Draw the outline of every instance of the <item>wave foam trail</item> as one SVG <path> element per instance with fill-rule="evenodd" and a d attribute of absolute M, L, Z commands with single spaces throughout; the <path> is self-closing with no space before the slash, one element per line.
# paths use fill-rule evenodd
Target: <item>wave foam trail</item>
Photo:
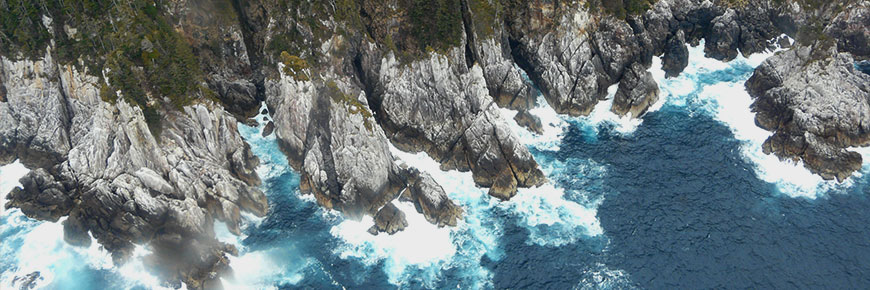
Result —
<path fill-rule="evenodd" d="M 518 112 L 504 107 L 499 109 L 504 119 L 511 127 L 512 131 L 516 133 L 522 140 L 526 141 L 524 144 L 532 146 L 538 150 L 549 151 L 558 151 L 560 147 L 562 138 L 566 130 L 568 125 L 558 113 L 553 109 L 549 105 L 543 96 L 539 94 L 535 108 L 530 109 L 529 113 L 539 118 L 541 122 L 543 130 L 543 134 L 537 134 L 530 131 L 526 128 L 519 126 L 514 118 Z"/>
<path fill-rule="evenodd" d="M 0 258 L 3 262 L 3 271 L 0 275 L 0 288 L 16 288 L 15 279 L 38 271 L 40 277 L 36 282 L 36 287 L 85 289 L 105 287 L 102 284 L 111 284 L 113 288 L 128 289 L 143 287 L 151 289 L 162 289 L 158 279 L 145 270 L 142 258 L 149 253 L 140 246 L 135 250 L 132 259 L 123 265 L 115 268 L 110 254 L 94 240 L 88 248 L 70 246 L 64 241 L 62 220 L 56 223 L 35 221 L 27 218 L 16 209 L 2 217 L 3 224 L 0 228 L 0 234 L 3 238 L 3 246 L 0 250 Z M 92 281 L 97 279 L 88 276 L 97 275 L 97 272 L 108 272 L 110 277 L 117 277 L 115 281 Z"/>
<path fill-rule="evenodd" d="M 22 285 L 15 279 L 39 271 L 39 278 L 34 282 L 37 287 L 56 288 L 60 287 L 78 289 L 99 288 L 103 283 L 116 284 L 113 288 L 129 289 L 136 287 L 144 287 L 152 289 L 162 288 L 157 278 L 145 271 L 142 259 L 147 253 L 141 246 L 136 248 L 133 258 L 123 266 L 115 267 L 110 254 L 94 241 L 86 248 L 71 246 L 64 241 L 62 220 L 56 223 L 36 221 L 23 215 L 20 210 L 14 209 L 0 212 L 0 237 L 2 241 L 0 249 L 0 288 L 14 289 Z M 30 171 L 17 161 L 11 164 L 0 167 L 0 191 L 3 200 L 14 187 L 21 186 L 18 180 Z M 107 272 L 120 281 L 93 282 L 89 275 L 94 275 L 98 271 Z"/>
<path fill-rule="evenodd" d="M 408 226 L 405 230 L 393 235 L 381 234 L 376 236 L 368 233 L 367 229 L 375 223 L 369 218 L 365 218 L 361 221 L 345 220 L 331 229 L 330 233 L 343 240 L 345 244 L 335 249 L 335 253 L 344 259 L 353 258 L 357 259 L 368 265 L 376 265 L 380 260 L 385 260 L 385 270 L 391 283 L 400 284 L 413 277 L 405 276 L 405 270 L 413 266 L 418 269 L 427 270 L 423 274 L 429 276 L 424 278 L 424 283 L 436 281 L 438 273 L 443 263 L 455 255 L 457 250 L 451 239 L 450 228 L 440 228 L 427 222 L 423 216 L 417 213 L 413 205 L 405 202 L 399 202 L 395 205 L 406 214 Z"/>
<path fill-rule="evenodd" d="M 14 162 L 4 166 L 0 166 L 0 202 L 5 203 L 7 195 L 10 191 L 16 187 L 20 187 L 21 185 L 19 179 L 26 175 L 29 171 L 26 167 L 17 160 Z M 5 214 L 5 207 L 0 205 L 0 215 Z"/>
<path fill-rule="evenodd" d="M 741 142 L 741 154 L 754 165 L 756 176 L 775 185 L 781 193 L 793 197 L 815 198 L 831 190 L 842 190 L 852 185 L 851 180 L 843 183 L 824 180 L 804 167 L 801 162 L 784 161 L 773 155 L 763 154 L 762 144 L 772 133 L 757 126 L 754 121 L 755 115 L 750 108 L 753 101 L 743 85 L 758 65 L 781 49 L 771 52 L 755 54 L 748 58 L 740 56 L 728 63 L 704 57 L 702 44 L 696 47 L 689 47 L 691 61 L 685 71 L 678 78 L 664 79 L 664 72 L 653 73 L 663 92 L 667 97 L 667 105 L 686 108 L 691 114 L 700 113 L 707 114 L 729 127 L 735 138 Z M 738 77 L 721 80 L 724 73 Z M 862 150 L 862 156 L 870 157 L 868 150 Z M 861 173 L 870 172 L 866 163 Z"/>
<path fill-rule="evenodd" d="M 504 254 L 499 245 L 504 221 L 498 218 L 497 212 L 505 212 L 518 218 L 520 225 L 530 230 L 528 243 L 550 246 L 574 242 L 582 236 L 595 236 L 603 233 L 596 216 L 595 209 L 565 199 L 563 190 L 550 184 L 538 188 L 524 189 L 509 202 L 500 202 L 488 196 L 485 190 L 476 186 L 469 172 L 441 171 L 439 164 L 424 153 L 414 154 L 403 152 L 391 146 L 392 153 L 402 160 L 430 174 L 448 193 L 449 197 L 465 209 L 464 220 L 455 228 L 439 228 L 428 223 L 410 204 L 402 203 L 396 205 L 406 213 L 409 224 L 405 231 L 392 236 L 383 234 L 376 236 L 369 235 L 366 231 L 373 223 L 367 219 L 363 222 L 345 221 L 331 229 L 330 233 L 346 242 L 334 251 L 343 258 L 352 258 L 363 261 L 368 265 L 375 265 L 384 260 L 386 274 L 390 282 L 397 285 L 404 285 L 411 280 L 433 288 L 446 270 L 455 269 L 463 281 L 462 285 L 472 285 L 476 288 L 491 287 L 492 274 L 479 263 L 484 255 L 493 260 L 500 260 Z"/>
<path fill-rule="evenodd" d="M 247 237 L 243 234 L 239 237 L 231 233 L 225 223 L 215 222 L 215 228 L 216 238 L 222 242 L 234 245 L 239 249 L 239 256 L 230 256 L 229 258 L 233 273 L 232 277 L 221 277 L 222 284 L 228 289 L 277 289 L 277 285 L 297 285 L 304 277 L 303 271 L 312 264 L 312 259 L 293 253 L 292 249 L 275 248 L 259 251 L 253 251 L 244 246 L 241 242 Z M 245 217 L 243 225 L 249 226 L 257 222 Z M 247 231 L 243 228 L 242 233 Z"/>
<path fill-rule="evenodd" d="M 615 132 L 625 135 L 630 135 L 637 130 L 638 126 L 643 122 L 643 118 L 633 118 L 630 114 L 620 117 L 611 111 L 614 97 L 618 88 L 618 83 L 608 87 L 608 94 L 607 98 L 598 102 L 593 109 L 589 116 L 570 118 L 581 124 L 587 129 L 597 134 L 602 126 L 607 125 L 611 126 Z"/>
<path fill-rule="evenodd" d="M 346 220 L 330 229 L 330 233 L 344 242 L 333 252 L 344 259 L 353 258 L 373 267 L 384 261 L 384 270 L 390 283 L 397 285 L 406 285 L 410 282 L 420 283 L 428 287 L 436 287 L 445 270 L 455 269 L 462 281 L 461 285 L 470 285 L 474 288 L 482 288 L 491 287 L 492 274 L 479 263 L 482 256 L 486 255 L 493 260 L 498 260 L 503 255 L 497 245 L 500 231 L 500 222 L 495 219 L 490 210 L 497 202 L 489 198 L 484 191 L 476 187 L 469 173 L 461 173 L 456 171 L 444 172 L 440 170 L 439 164 L 424 153 L 412 154 L 403 152 L 391 146 L 393 154 L 421 170 L 429 173 L 448 193 L 449 197 L 465 209 L 465 219 L 455 228 L 440 228 L 427 222 L 410 203 L 399 202 L 395 205 L 405 213 L 409 225 L 404 231 L 391 235 L 383 234 L 373 236 L 365 231 L 374 223 L 367 217 L 361 222 Z"/>

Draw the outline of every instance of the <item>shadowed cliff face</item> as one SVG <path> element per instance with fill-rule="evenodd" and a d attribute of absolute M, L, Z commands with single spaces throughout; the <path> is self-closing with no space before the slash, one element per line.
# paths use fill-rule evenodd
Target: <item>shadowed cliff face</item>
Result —
<path fill-rule="evenodd" d="M 685 44 L 704 41 L 706 55 L 723 60 L 772 49 L 783 32 L 799 40 L 796 48 L 778 54 L 761 66 L 746 86 L 756 99 L 758 125 L 775 132 L 764 149 L 783 158 L 797 158 L 825 178 L 847 179 L 862 161 L 844 148 L 867 145 L 868 77 L 851 64 L 868 58 L 868 1 L 848 1 L 814 6 L 801 1 L 717 1 L 673 0 L 616 2 L 479 0 L 198 1 L 92 1 L 39 1 L 4 7 L 7 16 L 20 17 L 28 30 L 4 22 L 0 74 L 0 164 L 19 159 L 32 170 L 6 204 L 34 218 L 55 221 L 65 217 L 66 239 L 75 244 L 90 244 L 89 233 L 122 263 L 136 244 L 152 246 L 155 256 L 150 262 L 170 284 L 186 283 L 190 288 L 209 288 L 228 267 L 226 256 L 236 250 L 213 239 L 212 224 L 217 218 L 237 233 L 240 211 L 266 215 L 268 206 L 254 171 L 258 162 L 237 132 L 237 119 L 251 124 L 263 101 L 268 106 L 277 138 L 292 167 L 301 174 L 301 191 L 314 195 L 319 204 L 357 219 L 375 218 L 374 232 L 394 233 L 404 228 L 406 214 L 392 204 L 398 200 L 413 202 L 429 222 L 442 226 L 456 226 L 463 212 L 434 180 L 391 154 L 390 148 L 426 153 L 441 163 L 444 170 L 471 171 L 475 182 L 496 198 L 508 200 L 521 188 L 539 186 L 547 181 L 538 164 L 501 115 L 499 107 L 517 110 L 517 123 L 540 131 L 540 120 L 530 114 L 538 89 L 557 112 L 574 116 L 587 115 L 615 84 L 612 112 L 639 118 L 659 99 L 658 87 L 649 72 L 653 56 L 660 56 L 668 77 L 677 76 L 689 62 Z M 122 15 L 116 26 L 103 20 L 105 15 Z"/>

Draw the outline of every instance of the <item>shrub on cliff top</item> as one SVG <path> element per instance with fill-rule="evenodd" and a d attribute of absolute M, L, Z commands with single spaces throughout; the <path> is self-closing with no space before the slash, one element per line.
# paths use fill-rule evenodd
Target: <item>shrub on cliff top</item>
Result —
<path fill-rule="evenodd" d="M 102 78 L 102 70 L 108 69 L 107 77 L 109 85 L 100 89 L 101 98 L 113 102 L 117 97 L 116 91 L 129 102 L 141 107 L 153 132 L 159 132 L 159 108 L 163 105 L 162 98 L 168 98 L 170 107 L 179 108 L 192 102 L 199 93 L 203 79 L 198 60 L 187 41 L 167 22 L 163 8 L 166 1 L 130 0 L 0 0 L 0 54 L 13 59 L 21 57 L 35 59 L 43 57 L 50 40 L 54 39 L 53 57 L 61 63 L 77 65 L 82 61 L 88 72 Z"/>

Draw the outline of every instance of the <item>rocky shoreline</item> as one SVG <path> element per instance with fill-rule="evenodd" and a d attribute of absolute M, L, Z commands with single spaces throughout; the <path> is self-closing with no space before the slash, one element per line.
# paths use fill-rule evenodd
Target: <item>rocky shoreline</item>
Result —
<path fill-rule="evenodd" d="M 443 170 L 471 171 L 474 181 L 496 199 L 509 200 L 522 188 L 539 186 L 547 181 L 538 164 L 501 115 L 498 108 L 518 110 L 517 123 L 538 132 L 541 122 L 527 111 L 534 107 L 538 89 L 557 113 L 575 116 L 588 115 L 599 101 L 606 99 L 609 86 L 617 86 L 611 111 L 620 116 L 641 117 L 659 97 L 659 90 L 649 71 L 653 56 L 660 56 L 667 77 L 677 76 L 689 62 L 685 43 L 698 44 L 703 38 L 707 56 L 726 61 L 744 55 L 772 50 L 783 33 L 799 40 L 792 49 L 778 53 L 760 66 L 746 85 L 754 99 L 757 124 L 774 133 L 764 146 L 764 152 L 798 160 L 823 178 L 844 180 L 861 167 L 861 157 L 847 148 L 869 145 L 870 76 L 852 65 L 869 57 L 870 2 L 864 0 L 813 6 L 800 1 L 655 0 L 645 11 L 618 16 L 576 1 L 438 0 L 427 6 L 399 1 L 320 1 L 280 5 L 269 1 L 220 1 L 225 6 L 211 6 L 192 1 L 175 1 L 158 11 L 190 45 L 204 76 L 196 101 L 178 107 L 158 92 L 149 93 L 148 107 L 128 102 L 120 90 L 111 94 L 105 74 L 56 59 L 57 44 L 49 44 L 43 56 L 31 59 L 3 52 L 0 72 L 0 165 L 19 160 L 32 170 L 9 196 L 5 207 L 20 208 L 27 217 L 51 221 L 64 220 L 65 238 L 70 244 L 88 245 L 94 237 L 120 264 L 129 258 L 135 245 L 149 245 L 154 254 L 147 261 L 169 285 L 196 289 L 213 287 L 229 269 L 227 256 L 237 250 L 214 239 L 213 222 L 222 221 L 238 235 L 241 211 L 265 216 L 269 207 L 254 169 L 260 164 L 238 132 L 237 121 L 248 122 L 265 102 L 272 118 L 264 134 L 275 134 L 292 167 L 302 175 L 301 192 L 314 195 L 319 205 L 340 211 L 351 219 L 373 218 L 375 224 L 369 232 L 393 234 L 407 226 L 405 214 L 423 214 L 429 222 L 441 226 L 456 226 L 464 212 L 429 175 L 405 164 L 388 150 L 391 145 L 408 152 L 425 152 L 440 163 Z M 54 38 L 76 37 L 72 30 L 49 18 L 45 25 Z M 143 108 L 158 107 L 163 121 L 155 128 Z M 403 213 L 393 203 L 403 201 L 414 203 L 418 213 Z M 154 52 L 150 39 L 140 41 L 144 54 Z M 227 17 L 207 17 L 217 12 Z"/>

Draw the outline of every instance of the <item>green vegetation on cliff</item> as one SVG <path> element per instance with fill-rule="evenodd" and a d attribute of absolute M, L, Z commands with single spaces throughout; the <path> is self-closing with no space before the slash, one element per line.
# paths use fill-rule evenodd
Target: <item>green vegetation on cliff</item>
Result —
<path fill-rule="evenodd" d="M 474 30 L 483 37 L 488 37 L 494 33 L 494 27 L 501 25 L 500 17 L 502 12 L 502 5 L 501 0 L 467 0 L 468 9 L 471 14 L 473 26 Z"/>
<path fill-rule="evenodd" d="M 602 7 L 605 12 L 620 19 L 624 19 L 629 16 L 642 14 L 651 8 L 652 6 L 658 0 L 591 0 L 586 3 L 587 7 L 593 10 L 597 10 Z"/>
<path fill-rule="evenodd" d="M 37 59 L 44 55 L 52 38 L 55 42 L 54 56 L 60 63 L 79 65 L 80 61 L 90 74 L 102 76 L 102 71 L 107 70 L 105 75 L 110 85 L 100 90 L 104 100 L 114 102 L 118 96 L 113 92 L 120 92 L 120 96 L 141 108 L 154 134 L 159 134 L 161 117 L 158 109 L 165 105 L 178 108 L 191 103 L 198 96 L 207 96 L 212 94 L 201 86 L 203 79 L 198 61 L 186 40 L 166 21 L 164 8 L 168 1 L 122 0 L 0 0 L 0 47 L 4 56 L 14 59 L 21 58 Z M 167 98 L 170 102 L 164 103 L 163 98 Z"/>
<path fill-rule="evenodd" d="M 463 21 L 461 13 L 461 2 L 458 0 L 413 0 L 409 8 L 409 15 L 411 23 L 411 34 L 416 40 L 418 47 L 423 49 L 430 48 L 440 51 L 444 51 L 461 44 L 463 29 L 462 25 Z"/>

